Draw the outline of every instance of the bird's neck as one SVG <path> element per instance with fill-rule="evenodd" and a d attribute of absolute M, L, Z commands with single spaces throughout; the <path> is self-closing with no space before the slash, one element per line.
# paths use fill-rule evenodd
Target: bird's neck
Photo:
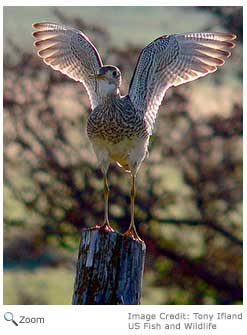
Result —
<path fill-rule="evenodd" d="M 101 98 L 106 99 L 118 96 L 120 95 L 119 89 L 114 83 L 110 83 L 106 81 L 99 81 L 98 90 L 98 94 L 99 94 Z"/>

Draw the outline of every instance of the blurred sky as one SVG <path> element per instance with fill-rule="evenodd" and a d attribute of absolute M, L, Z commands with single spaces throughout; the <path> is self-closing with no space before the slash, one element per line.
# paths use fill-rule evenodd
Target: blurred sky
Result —
<path fill-rule="evenodd" d="M 209 26 L 217 30 L 223 28 L 218 26 L 214 17 L 209 13 L 196 10 L 195 7 L 62 7 L 61 5 L 58 9 L 63 11 L 67 16 L 79 16 L 87 23 L 96 23 L 106 28 L 110 33 L 114 43 L 119 45 L 123 45 L 127 42 L 137 43 L 140 45 L 147 44 L 160 35 L 179 32 L 194 31 L 199 31 Z M 58 21 L 53 12 L 54 7 L 4 7 L 3 14 L 4 12 L 4 52 L 8 51 L 8 44 L 6 41 L 6 36 L 10 35 L 18 44 L 30 50 L 33 42 L 31 35 L 32 28 L 31 26 L 33 22 L 46 21 Z"/>

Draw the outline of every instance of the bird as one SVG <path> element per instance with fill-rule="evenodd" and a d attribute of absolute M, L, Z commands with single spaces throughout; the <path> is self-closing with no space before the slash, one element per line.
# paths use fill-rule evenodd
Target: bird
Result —
<path fill-rule="evenodd" d="M 214 72 L 225 63 L 225 59 L 231 55 L 231 50 L 236 44 L 232 41 L 237 38 L 235 34 L 223 32 L 194 32 L 163 35 L 157 38 L 150 43 L 141 51 L 126 95 L 121 95 L 120 90 L 122 79 L 121 70 L 113 65 L 104 65 L 97 49 L 87 36 L 79 30 L 59 23 L 45 22 L 33 23 L 36 52 L 47 65 L 74 80 L 83 84 L 88 94 L 92 108 L 87 121 L 87 134 L 95 153 L 103 175 L 104 213 L 104 221 L 101 228 L 110 232 L 114 231 L 109 222 L 109 188 L 107 176 L 110 163 L 114 162 L 131 176 L 130 197 L 130 224 L 128 229 L 123 235 L 128 236 L 142 243 L 142 241 L 137 232 L 134 217 L 136 190 L 136 179 L 137 173 L 142 163 L 148 154 L 149 139 L 152 134 L 159 107 L 168 89 L 194 80 Z"/>

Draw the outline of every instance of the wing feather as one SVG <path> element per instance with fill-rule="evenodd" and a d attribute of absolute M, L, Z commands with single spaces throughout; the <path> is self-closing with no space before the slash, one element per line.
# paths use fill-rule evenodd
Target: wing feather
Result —
<path fill-rule="evenodd" d="M 177 86 L 204 76 L 208 74 L 216 71 L 218 66 L 222 66 L 227 58 L 231 55 L 230 51 L 235 45 L 232 41 L 237 37 L 233 34 L 225 33 L 185 33 L 187 34 L 164 35 L 155 40 L 142 50 L 137 63 L 129 88 L 129 96 L 135 108 L 144 113 L 146 119 L 149 123 L 151 128 L 153 127 L 158 110 L 167 89 L 172 86 Z"/>
<path fill-rule="evenodd" d="M 60 24 L 45 22 L 32 24 L 36 30 L 32 35 L 37 39 L 34 43 L 38 50 L 37 54 L 42 58 L 44 62 L 55 70 L 59 71 L 74 80 L 83 83 L 89 95 L 92 108 L 93 110 L 99 103 L 99 97 L 97 94 L 97 88 L 95 79 L 92 79 L 91 75 L 96 73 L 99 68 L 103 66 L 102 61 L 98 52 L 87 36 L 80 31 Z"/>

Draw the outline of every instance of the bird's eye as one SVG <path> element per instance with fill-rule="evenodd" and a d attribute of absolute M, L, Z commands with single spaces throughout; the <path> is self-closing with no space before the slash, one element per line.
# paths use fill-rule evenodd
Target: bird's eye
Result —
<path fill-rule="evenodd" d="M 115 69 L 112 73 L 115 78 L 117 75 L 117 71 Z"/>

